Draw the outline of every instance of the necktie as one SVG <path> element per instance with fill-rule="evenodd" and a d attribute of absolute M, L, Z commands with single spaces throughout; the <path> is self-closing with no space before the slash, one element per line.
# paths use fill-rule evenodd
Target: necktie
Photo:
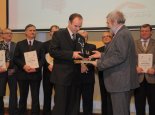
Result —
<path fill-rule="evenodd" d="M 10 43 L 7 43 L 8 49 L 10 52 Z"/>
<path fill-rule="evenodd" d="M 30 40 L 29 42 L 29 46 L 33 45 L 32 44 Z"/>
<path fill-rule="evenodd" d="M 72 34 L 72 40 L 75 41 L 76 39 L 76 34 Z"/>
<path fill-rule="evenodd" d="M 30 40 L 28 44 L 29 50 L 31 50 L 32 42 Z"/>
<path fill-rule="evenodd" d="M 146 45 L 147 41 L 143 41 L 143 49 L 146 50 L 147 48 L 147 43 Z"/>

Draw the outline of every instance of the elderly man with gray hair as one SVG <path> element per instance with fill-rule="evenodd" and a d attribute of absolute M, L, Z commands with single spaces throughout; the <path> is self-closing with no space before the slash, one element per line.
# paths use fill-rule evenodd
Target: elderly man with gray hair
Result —
<path fill-rule="evenodd" d="M 97 66 L 100 71 L 104 71 L 104 80 L 105 86 L 107 90 L 110 94 L 111 100 L 112 101 L 113 115 L 129 115 L 130 95 L 130 91 L 138 87 L 139 85 L 137 77 L 136 66 L 136 54 L 134 42 L 133 38 L 130 32 L 124 24 L 125 24 L 125 20 L 124 15 L 122 12 L 118 11 L 113 11 L 107 15 L 107 25 L 113 33 L 114 35 L 112 40 L 108 46 L 107 47 L 104 53 L 102 53 L 95 51 L 95 55 L 90 56 L 90 58 L 101 58 L 92 64 Z"/>

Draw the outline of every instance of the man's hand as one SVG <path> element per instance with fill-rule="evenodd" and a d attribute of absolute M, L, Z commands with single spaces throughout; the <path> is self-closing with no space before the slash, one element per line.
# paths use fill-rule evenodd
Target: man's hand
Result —
<path fill-rule="evenodd" d="M 95 66 L 96 68 L 97 66 L 97 58 L 96 60 L 91 62 L 91 64 Z"/>
<path fill-rule="evenodd" d="M 48 67 L 49 71 L 51 71 L 51 73 L 53 69 L 53 65 L 50 64 Z"/>
<path fill-rule="evenodd" d="M 28 73 L 36 72 L 36 69 L 34 68 L 29 67 L 31 66 L 25 65 L 24 65 L 23 69 Z"/>
<path fill-rule="evenodd" d="M 0 67 L 0 73 L 6 72 L 6 69 L 2 67 Z"/>
<path fill-rule="evenodd" d="M 86 65 L 85 64 L 81 64 L 81 73 L 87 73 L 88 69 Z"/>
<path fill-rule="evenodd" d="M 140 74 L 140 73 L 144 73 L 144 70 L 140 67 L 135 68 L 137 69 L 137 73 Z"/>
<path fill-rule="evenodd" d="M 149 68 L 147 71 L 147 73 L 153 75 L 155 72 L 155 70 L 153 68 Z"/>
<path fill-rule="evenodd" d="M 88 57 L 91 59 L 94 58 L 101 58 L 101 53 L 98 51 L 92 51 L 94 54 Z"/>
<path fill-rule="evenodd" d="M 73 54 L 73 56 L 71 56 L 75 59 L 82 59 L 83 57 L 79 54 L 82 52 L 78 51 L 74 51 Z"/>

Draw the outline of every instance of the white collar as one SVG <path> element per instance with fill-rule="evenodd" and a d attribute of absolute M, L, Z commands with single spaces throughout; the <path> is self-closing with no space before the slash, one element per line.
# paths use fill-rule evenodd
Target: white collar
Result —
<path fill-rule="evenodd" d="M 71 37 L 72 39 L 73 37 L 73 32 L 67 27 L 69 33 Z"/>
<path fill-rule="evenodd" d="M 142 37 L 140 41 L 142 42 L 146 41 L 144 42 L 149 42 L 150 40 L 150 38 L 146 40 L 145 41 Z"/>
<path fill-rule="evenodd" d="M 33 45 L 34 39 L 29 40 L 27 37 L 27 41 L 29 45 L 29 41 L 31 41 L 31 45 Z"/>

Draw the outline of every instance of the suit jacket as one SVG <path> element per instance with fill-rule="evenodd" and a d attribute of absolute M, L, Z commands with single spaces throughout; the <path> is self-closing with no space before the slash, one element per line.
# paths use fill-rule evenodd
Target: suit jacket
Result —
<path fill-rule="evenodd" d="M 43 71 L 43 77 L 49 77 L 49 76 L 51 73 L 51 71 L 49 71 L 48 66 L 49 66 L 49 62 L 48 64 L 45 58 L 46 54 L 49 53 L 49 47 L 51 40 L 49 40 L 43 43 L 44 57 Z"/>
<path fill-rule="evenodd" d="M 136 47 L 137 55 L 140 54 L 153 54 L 153 67 L 155 70 L 155 40 L 151 38 L 149 42 L 148 46 L 146 50 L 143 49 L 142 43 L 140 39 L 135 41 L 135 43 Z M 155 75 L 145 74 L 145 77 L 148 83 L 153 83 L 154 85 L 155 81 Z M 144 74 L 139 74 L 138 77 L 140 84 L 144 79 Z"/>
<path fill-rule="evenodd" d="M 105 46 L 103 46 L 98 48 L 97 47 L 97 51 L 101 52 L 102 54 L 105 50 Z"/>
<path fill-rule="evenodd" d="M 104 70 L 104 78 L 105 86 L 108 92 L 119 92 L 128 91 L 131 89 L 137 88 L 139 86 L 137 73 L 136 70 L 136 52 L 134 42 L 131 34 L 128 29 L 124 26 L 123 25 L 113 38 L 109 45 L 107 47 L 104 54 L 102 54 L 101 59 L 98 60 L 97 65 L 99 69 L 100 70 Z"/>
<path fill-rule="evenodd" d="M 10 58 L 9 65 L 8 69 L 16 69 L 16 68 L 13 62 L 13 58 L 16 45 L 16 43 L 15 42 L 11 42 L 10 44 L 9 55 Z"/>
<path fill-rule="evenodd" d="M 103 46 L 102 46 L 98 48 L 97 47 L 97 51 L 102 52 L 100 53 L 104 53 L 105 49 L 105 45 Z M 98 77 L 103 78 L 103 71 L 98 71 Z"/>
<path fill-rule="evenodd" d="M 94 83 L 95 81 L 95 68 L 92 64 L 88 64 L 86 65 L 88 69 L 88 72 L 86 73 L 81 73 L 81 77 L 79 78 L 81 78 L 81 82 L 84 83 Z M 96 50 L 96 46 L 92 44 L 86 43 L 84 49 L 85 47 L 85 50 L 90 52 Z"/>
<path fill-rule="evenodd" d="M 74 59 L 72 58 L 73 54 L 73 51 L 80 51 L 80 44 L 78 43 L 78 39 L 84 39 L 83 37 L 78 34 L 77 33 L 76 40 L 74 41 L 72 40 L 69 33 L 67 29 L 65 29 L 54 33 L 54 34 L 51 41 L 50 46 L 50 54 L 54 59 L 54 63 L 53 70 L 51 76 L 52 76 L 50 80 L 54 83 L 56 84 L 63 85 L 67 85 L 75 84 L 79 82 L 80 66 L 81 65 L 74 64 Z"/>
<path fill-rule="evenodd" d="M 21 80 L 41 80 L 41 70 L 43 63 L 43 56 L 42 43 L 36 40 L 34 40 L 33 45 L 32 45 L 30 50 L 28 44 L 28 43 L 26 39 L 25 40 L 18 42 L 15 49 L 14 55 L 14 59 L 13 59 L 15 64 L 17 65 L 18 69 L 18 79 Z M 27 73 L 23 68 L 25 64 L 25 62 L 24 53 L 30 51 L 34 51 L 34 49 L 37 53 L 37 55 L 39 64 L 39 68 L 36 69 L 36 72 L 31 73 Z"/>

